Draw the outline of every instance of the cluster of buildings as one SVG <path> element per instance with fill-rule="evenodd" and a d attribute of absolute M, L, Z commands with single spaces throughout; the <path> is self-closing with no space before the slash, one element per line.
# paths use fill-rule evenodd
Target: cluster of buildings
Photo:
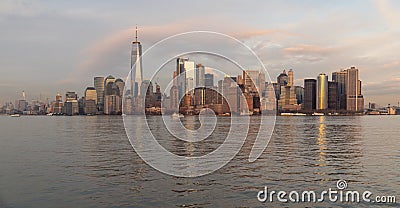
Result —
<path fill-rule="evenodd" d="M 349 69 L 337 71 L 332 73 L 332 80 L 328 81 L 328 75 L 322 73 L 317 76 L 316 79 L 304 79 L 304 87 L 298 86 L 294 86 L 293 82 L 294 78 L 293 70 L 289 70 L 287 74 L 285 70 L 277 77 L 277 82 L 271 84 L 274 86 L 276 97 L 278 101 L 277 108 L 279 112 L 296 112 L 311 113 L 315 112 L 324 113 L 334 113 L 338 114 L 359 113 L 364 112 L 364 98 L 361 91 L 362 87 L 361 80 L 359 80 L 359 70 L 354 67 L 350 67 Z"/>
<path fill-rule="evenodd" d="M 122 101 L 124 86 L 124 81 L 121 79 L 117 79 L 110 75 L 106 78 L 102 77 L 94 77 L 94 87 L 87 87 L 82 97 L 78 97 L 77 93 L 72 91 L 66 92 L 64 100 L 62 94 L 57 94 L 54 101 L 49 102 L 48 99 L 45 101 L 32 100 L 30 104 L 26 99 L 25 93 L 23 91 L 23 98 L 15 101 L 15 104 L 9 102 L 4 105 L 1 110 L 2 113 L 11 114 L 41 115 L 45 114 L 54 115 L 94 115 L 103 114 L 110 115 L 122 113 Z"/>
<path fill-rule="evenodd" d="M 353 114 L 357 113 L 378 114 L 385 114 L 382 109 L 376 110 L 371 106 L 364 112 L 364 98 L 362 94 L 362 83 L 359 77 L 359 70 L 354 67 L 332 73 L 331 81 L 328 80 L 328 75 L 321 73 L 314 79 L 304 79 L 304 86 L 295 86 L 294 81 L 294 72 L 291 68 L 289 71 L 284 70 L 277 78 L 276 82 L 266 83 L 265 72 L 256 70 L 246 70 L 235 76 L 226 76 L 221 80 L 215 80 L 214 73 L 206 73 L 205 66 L 201 63 L 197 63 L 184 57 L 176 58 L 176 68 L 171 75 L 173 81 L 172 86 L 163 93 L 159 84 L 143 79 L 142 60 L 142 47 L 137 38 L 137 28 L 136 30 L 136 39 L 132 42 L 131 59 L 131 72 L 126 84 L 122 79 L 117 79 L 112 76 L 104 77 L 94 77 L 94 86 L 85 88 L 84 96 L 79 98 L 75 92 L 66 92 L 64 100 L 59 93 L 52 102 L 35 100 L 28 104 L 24 91 L 22 100 L 7 103 L 0 109 L 1 113 L 72 115 L 90 115 L 107 114 L 105 115 L 147 113 L 145 114 L 179 113 L 187 115 L 196 115 L 205 109 L 212 109 L 217 115 L 253 115 L 273 113 L 294 113 L 311 114 L 315 113 L 332 114 Z M 398 108 L 392 107 L 387 109 L 387 114 L 397 114 Z"/>
<path fill-rule="evenodd" d="M 265 74 L 257 70 L 247 70 L 237 76 L 225 76 L 223 80 L 219 80 L 215 83 L 214 73 L 205 73 L 205 66 L 200 63 L 196 64 L 187 58 L 179 57 L 176 61 L 176 71 L 175 69 L 172 76 L 173 82 L 172 86 L 169 90 L 169 95 L 165 95 L 162 100 L 163 106 L 162 111 L 165 113 L 179 113 L 187 115 L 197 115 L 204 109 L 212 109 L 217 115 L 244 114 L 260 114 L 263 109 L 260 102 L 263 96 L 266 92 L 265 87 Z M 270 110 L 273 111 L 273 105 Z"/>
<path fill-rule="evenodd" d="M 73 92 L 67 92 L 65 96 L 65 101 L 60 94 L 57 95 L 55 101 L 51 102 L 50 107 L 47 113 L 55 114 L 74 115 L 96 115 L 100 114 L 113 115 L 122 113 L 122 101 L 124 86 L 125 85 L 123 80 L 119 78 L 117 79 L 110 75 L 107 78 L 99 76 L 94 78 L 94 87 L 87 87 L 84 93 L 84 96 L 78 99 L 77 93 Z"/>
<path fill-rule="evenodd" d="M 364 112 L 364 98 L 361 91 L 362 83 L 359 77 L 359 70 L 354 67 L 332 73 L 332 79 L 330 82 L 327 75 L 322 73 L 317 76 L 316 79 L 304 79 L 304 86 L 294 86 L 294 71 L 290 69 L 287 73 L 285 69 L 277 78 L 277 82 L 272 83 L 266 82 L 265 75 L 262 71 L 254 70 L 244 70 L 243 73 L 236 76 L 226 76 L 222 79 L 214 83 L 214 74 L 210 73 L 205 73 L 205 66 L 200 63 L 197 64 L 187 58 L 179 57 L 176 61 L 176 69 L 173 73 L 173 82 L 172 86 L 169 90 L 169 95 L 163 94 L 157 103 L 148 103 L 146 98 L 145 109 L 147 113 L 173 113 L 177 112 L 187 115 L 198 115 L 202 109 L 207 108 L 212 109 L 216 114 L 220 115 L 237 114 L 254 115 L 272 112 L 283 113 L 298 113 L 311 114 L 315 113 L 332 114 L 352 114 Z"/>

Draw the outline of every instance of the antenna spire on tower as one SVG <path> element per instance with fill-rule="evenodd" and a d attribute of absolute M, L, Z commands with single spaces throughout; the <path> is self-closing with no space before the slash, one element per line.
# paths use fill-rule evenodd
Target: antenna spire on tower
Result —
<path fill-rule="evenodd" d="M 136 42 L 138 42 L 138 29 L 136 24 L 136 37 L 135 35 L 136 39 Z"/>

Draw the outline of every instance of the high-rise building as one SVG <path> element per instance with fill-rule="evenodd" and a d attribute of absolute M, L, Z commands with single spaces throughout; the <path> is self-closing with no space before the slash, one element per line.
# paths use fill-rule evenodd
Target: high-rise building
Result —
<path fill-rule="evenodd" d="M 104 113 L 107 114 L 121 114 L 122 112 L 122 98 L 120 95 L 121 91 L 119 87 L 123 87 L 124 85 L 122 80 L 118 81 L 112 76 L 110 75 L 105 79 L 104 84 Z"/>
<path fill-rule="evenodd" d="M 334 72 L 332 74 L 332 80 L 333 82 L 337 82 L 337 96 L 338 98 L 337 105 L 338 110 L 346 110 L 347 106 L 346 101 L 347 97 L 346 94 L 347 76 L 347 70 L 340 70 L 342 71 Z"/>
<path fill-rule="evenodd" d="M 118 87 L 119 91 L 118 95 L 122 98 L 125 84 L 123 80 L 119 78 L 115 80 L 115 85 Z"/>
<path fill-rule="evenodd" d="M 258 88 L 260 97 L 264 97 L 265 96 L 266 86 L 266 79 L 265 74 L 263 70 L 261 70 L 259 74 L 258 81 Z"/>
<path fill-rule="evenodd" d="M 287 74 L 286 75 L 286 70 L 282 70 L 284 71 L 277 77 L 277 83 L 281 86 L 286 86 L 288 84 L 289 80 L 289 78 Z"/>
<path fill-rule="evenodd" d="M 294 86 L 295 90 L 296 98 L 297 100 L 297 104 L 303 104 L 304 100 L 304 88 L 300 86 Z"/>
<path fill-rule="evenodd" d="M 214 75 L 209 73 L 207 73 L 207 75 L 206 73 L 204 77 L 205 77 L 204 81 L 205 79 L 205 87 L 209 88 L 213 88 L 214 86 Z"/>
<path fill-rule="evenodd" d="M 290 86 L 294 86 L 294 76 L 293 71 L 291 68 L 288 72 L 288 85 Z"/>
<path fill-rule="evenodd" d="M 27 110 L 28 104 L 29 103 L 25 100 L 18 100 L 17 105 L 16 104 L 18 112 L 22 112 L 21 113 L 26 110 Z"/>
<path fill-rule="evenodd" d="M 178 80 L 177 76 L 178 72 L 176 71 L 174 71 L 173 76 L 173 84 L 171 88 L 170 89 L 170 103 L 169 107 L 171 111 L 176 112 L 178 112 L 179 108 L 179 97 Z"/>
<path fill-rule="evenodd" d="M 316 90 L 317 80 L 313 79 L 305 79 L 304 82 L 304 102 L 303 107 L 304 105 L 304 110 L 309 111 L 315 110 L 316 108 Z"/>
<path fill-rule="evenodd" d="M 86 102 L 88 100 L 94 100 L 96 104 L 97 100 L 97 93 L 94 87 L 87 87 L 85 91 L 85 98 Z"/>
<path fill-rule="evenodd" d="M 141 93 L 140 87 L 143 80 L 142 59 L 142 46 L 140 42 L 138 40 L 138 30 L 136 26 L 136 32 L 135 41 L 132 42 L 131 59 L 131 66 L 130 89 L 132 96 L 132 97 L 136 97 L 140 96 L 140 91 Z"/>
<path fill-rule="evenodd" d="M 66 101 L 75 100 L 79 99 L 78 98 L 77 94 L 75 92 L 69 91 L 67 92 L 66 93 L 66 98 L 65 96 L 66 100 Z"/>
<path fill-rule="evenodd" d="M 259 87 L 259 82 L 260 72 L 257 70 L 246 70 L 244 71 L 243 72 L 243 78 L 246 91 L 251 92 L 258 92 L 257 87 Z M 260 93 L 261 95 L 261 92 Z"/>
<path fill-rule="evenodd" d="M 62 95 L 58 93 L 57 92 L 56 99 L 55 101 L 59 101 L 62 102 Z"/>
<path fill-rule="evenodd" d="M 338 84 L 337 82 L 329 81 L 328 84 L 328 109 L 333 110 L 338 110 L 339 105 L 338 104 Z"/>
<path fill-rule="evenodd" d="M 362 94 L 361 93 L 361 82 L 359 79 L 359 72 L 357 68 L 353 67 L 350 67 L 352 68 L 346 70 L 347 72 L 347 83 L 346 90 L 347 100 L 346 102 L 347 106 L 346 110 L 349 111 L 363 111 L 364 109 L 364 99 Z"/>
<path fill-rule="evenodd" d="M 186 77 L 185 62 L 190 60 L 186 58 L 177 58 L 176 73 L 177 84 L 178 92 L 178 99 L 182 99 L 186 92 Z"/>
<path fill-rule="evenodd" d="M 205 67 L 201 64 L 197 64 L 196 67 L 196 86 L 194 87 L 204 87 L 205 85 Z"/>
<path fill-rule="evenodd" d="M 328 108 L 328 76 L 325 74 L 321 73 L 317 78 L 317 110 L 324 110 Z"/>
<path fill-rule="evenodd" d="M 278 109 L 284 111 L 290 110 L 288 111 L 300 110 L 300 107 L 302 106 L 299 106 L 297 101 L 295 87 L 292 87 L 288 85 L 284 86 L 281 86 L 281 91 L 280 98 L 278 101 Z"/>
<path fill-rule="evenodd" d="M 97 97 L 97 107 L 98 111 L 103 112 L 104 110 L 104 77 L 94 77 L 94 87 L 96 91 Z"/>
<path fill-rule="evenodd" d="M 185 92 L 188 93 L 194 89 L 195 71 L 195 63 L 192 61 L 186 60 L 185 62 L 184 60 L 184 65 L 186 77 L 186 87 Z"/>
<path fill-rule="evenodd" d="M 62 100 L 62 95 L 59 94 L 59 92 L 56 96 L 56 100 L 52 102 L 51 107 L 51 112 L 55 114 L 62 114 L 63 112 L 63 106 L 64 104 Z"/>
<path fill-rule="evenodd" d="M 97 92 L 95 88 L 93 87 L 87 87 L 85 91 L 85 96 L 83 106 L 83 113 L 85 114 L 89 114 L 93 115 L 97 114 Z"/>
<path fill-rule="evenodd" d="M 79 114 L 79 111 L 78 100 L 74 100 L 70 99 L 72 100 L 68 100 L 65 102 L 63 107 L 64 111 L 63 113 L 70 116 Z"/>
<path fill-rule="evenodd" d="M 281 111 L 297 111 L 301 109 L 301 104 L 302 96 L 303 92 L 301 87 L 295 86 L 293 84 L 294 77 L 293 70 L 289 70 L 289 76 L 287 75 L 285 69 L 277 78 L 278 83 L 276 84 L 276 88 L 280 87 L 279 88 L 276 92 L 280 93 L 278 97 L 278 109 Z"/>

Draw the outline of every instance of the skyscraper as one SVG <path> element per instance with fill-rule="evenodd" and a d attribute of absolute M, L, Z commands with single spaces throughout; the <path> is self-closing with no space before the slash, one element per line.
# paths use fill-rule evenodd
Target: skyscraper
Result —
<path fill-rule="evenodd" d="M 328 84 L 328 109 L 333 110 L 338 110 L 339 105 L 338 104 L 338 84 L 337 82 L 329 81 Z"/>
<path fill-rule="evenodd" d="M 98 111 L 103 112 L 104 110 L 104 77 L 94 77 L 94 88 L 96 89 L 97 99 L 97 107 Z"/>
<path fill-rule="evenodd" d="M 75 100 L 79 99 L 78 98 L 77 94 L 75 92 L 69 91 L 67 92 L 66 93 L 66 101 Z"/>
<path fill-rule="evenodd" d="M 315 110 L 316 108 L 316 86 L 317 80 L 313 79 L 305 79 L 304 82 L 304 110 L 309 111 Z"/>
<path fill-rule="evenodd" d="M 338 110 L 346 110 L 347 106 L 346 101 L 347 97 L 346 94 L 347 76 L 347 70 L 340 70 L 342 71 L 334 72 L 332 74 L 332 80 L 333 82 L 337 82 L 337 99 L 338 97 L 337 106 Z"/>
<path fill-rule="evenodd" d="M 291 68 L 288 72 L 288 85 L 290 86 L 294 86 L 294 76 L 293 71 Z"/>
<path fill-rule="evenodd" d="M 363 111 L 364 107 L 364 99 L 362 94 L 361 93 L 361 82 L 359 79 L 359 72 L 357 68 L 353 67 L 350 67 L 352 68 L 346 70 L 347 72 L 347 83 L 346 90 L 347 100 L 346 102 L 347 106 L 346 110 L 351 111 Z"/>
<path fill-rule="evenodd" d="M 177 58 L 176 69 L 176 76 L 175 78 L 177 82 L 178 96 L 178 100 L 182 99 L 186 92 L 186 78 L 185 61 L 190 61 L 186 58 Z"/>
<path fill-rule="evenodd" d="M 97 95 L 96 91 L 94 87 L 87 87 L 85 91 L 84 103 L 84 107 L 83 112 L 85 114 L 90 114 L 92 115 L 97 114 L 97 108 L 96 104 L 97 100 Z"/>
<path fill-rule="evenodd" d="M 304 88 L 300 86 L 292 86 L 295 88 L 295 92 L 297 101 L 297 104 L 303 104 L 304 98 Z"/>
<path fill-rule="evenodd" d="M 205 87 L 211 88 L 214 87 L 214 75 L 209 73 L 205 74 L 205 80 L 204 78 L 205 82 Z"/>
<path fill-rule="evenodd" d="M 186 87 L 185 92 L 188 93 L 194 89 L 195 71 L 195 63 L 192 61 L 186 60 L 185 62 L 184 60 L 184 65 L 186 77 Z"/>
<path fill-rule="evenodd" d="M 132 44 L 131 59 L 131 71 L 130 84 L 131 84 L 130 88 L 132 96 L 132 97 L 136 97 L 140 96 L 140 87 L 143 80 L 142 60 L 141 55 L 142 57 L 142 48 L 141 44 L 138 40 L 138 30 L 136 26 L 136 33 L 135 40 Z"/>
<path fill-rule="evenodd" d="M 244 71 L 243 72 L 243 77 L 245 88 L 249 92 L 258 92 L 257 87 L 259 87 L 259 77 L 260 72 L 257 70 L 246 70 Z M 261 92 L 258 93 L 261 94 Z"/>
<path fill-rule="evenodd" d="M 97 102 L 97 93 L 94 87 L 87 87 L 85 91 L 85 100 L 95 100 L 93 101 Z"/>
<path fill-rule="evenodd" d="M 116 79 L 112 76 L 110 75 L 105 79 L 104 84 L 104 113 L 107 114 L 121 114 L 122 110 L 122 99 L 120 95 L 120 87 L 124 88 L 124 82 L 120 79 Z"/>
<path fill-rule="evenodd" d="M 286 70 L 282 70 L 284 71 L 277 77 L 277 83 L 281 86 L 286 86 L 288 84 L 289 80 L 287 73 L 286 75 Z"/>
<path fill-rule="evenodd" d="M 205 69 L 203 65 L 201 64 L 197 64 L 196 67 L 196 86 L 194 87 L 204 87 L 205 83 L 204 85 L 205 73 Z"/>
<path fill-rule="evenodd" d="M 317 78 L 317 97 L 316 95 L 317 101 L 317 110 L 324 110 L 328 108 L 328 76 L 325 74 L 321 73 Z"/>

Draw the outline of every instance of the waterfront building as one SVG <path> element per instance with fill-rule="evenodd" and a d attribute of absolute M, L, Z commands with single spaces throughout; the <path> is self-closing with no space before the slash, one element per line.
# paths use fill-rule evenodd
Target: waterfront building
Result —
<path fill-rule="evenodd" d="M 96 91 L 97 98 L 96 102 L 97 108 L 99 112 L 103 112 L 104 110 L 104 77 L 100 76 L 96 77 L 94 77 L 94 87 Z"/>
<path fill-rule="evenodd" d="M 94 115 L 97 114 L 97 92 L 95 88 L 93 87 L 87 87 L 85 91 L 84 101 L 83 114 L 90 114 Z"/>
<path fill-rule="evenodd" d="M 337 110 L 339 109 L 338 100 L 339 102 L 338 95 L 338 84 L 337 82 L 329 81 L 328 84 L 328 109 L 331 110 Z"/>
<path fill-rule="evenodd" d="M 291 68 L 288 72 L 288 85 L 290 86 L 294 86 L 294 76 L 293 71 Z"/>
<path fill-rule="evenodd" d="M 63 113 L 66 115 L 72 116 L 73 115 L 77 115 L 79 114 L 79 110 L 78 101 L 76 99 L 72 100 L 74 99 L 71 99 L 67 100 L 64 104 L 63 109 L 64 109 Z"/>
<path fill-rule="evenodd" d="M 205 87 L 208 88 L 213 88 L 214 86 L 214 75 L 210 73 L 207 73 L 203 76 L 205 77 L 204 79 Z"/>
<path fill-rule="evenodd" d="M 322 73 L 317 77 L 317 88 L 316 90 L 317 94 L 316 98 L 317 100 L 316 104 L 317 103 L 316 109 L 319 110 L 324 110 L 328 108 L 328 77 L 326 74 Z"/>
<path fill-rule="evenodd" d="M 347 98 L 346 103 L 347 105 L 346 110 L 349 111 L 363 111 L 364 109 L 364 99 L 362 94 L 361 93 L 361 82 L 359 79 L 359 72 L 357 68 L 353 67 L 352 67 L 348 69 L 347 70 L 347 79 L 346 94 Z"/>
<path fill-rule="evenodd" d="M 65 102 L 66 101 L 77 100 L 78 98 L 78 97 L 76 93 L 71 91 L 70 91 L 66 92 Z"/>
<path fill-rule="evenodd" d="M 316 90 L 317 80 L 315 79 L 305 79 L 304 82 L 304 101 L 303 105 L 304 110 L 308 111 L 312 111 L 316 109 Z"/>
<path fill-rule="evenodd" d="M 205 67 L 201 64 L 197 64 L 195 69 L 196 73 L 195 80 L 196 80 L 195 87 L 204 87 L 205 85 Z"/>
<path fill-rule="evenodd" d="M 338 104 L 337 109 L 340 110 L 346 110 L 347 106 L 346 102 L 347 98 L 346 94 L 347 78 L 347 71 L 345 70 L 340 70 L 342 71 L 334 72 L 332 74 L 332 81 L 337 83 L 337 99 L 338 97 L 337 106 Z"/>
<path fill-rule="evenodd" d="M 132 42 L 131 59 L 131 63 L 130 84 L 130 89 L 131 95 L 132 97 L 136 97 L 140 96 L 141 89 L 140 91 L 141 84 L 143 80 L 142 58 L 142 46 L 140 42 L 138 40 L 138 29 L 136 26 L 136 30 L 135 41 Z"/>
<path fill-rule="evenodd" d="M 277 77 L 277 81 L 278 85 L 282 86 L 286 86 L 288 84 L 289 80 L 289 78 L 287 74 L 286 75 L 286 70 L 282 70 L 284 71 Z"/>

